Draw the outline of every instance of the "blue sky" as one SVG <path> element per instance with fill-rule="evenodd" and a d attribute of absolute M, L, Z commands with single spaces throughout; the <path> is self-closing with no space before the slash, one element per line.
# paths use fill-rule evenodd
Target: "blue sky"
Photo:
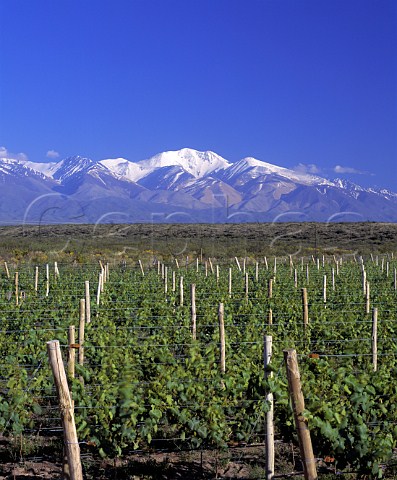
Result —
<path fill-rule="evenodd" d="M 98 160 L 115 157 L 141 160 L 162 151 L 187 147 L 214 151 L 232 161 L 248 156 L 286 167 L 297 167 L 333 177 L 351 173 L 350 178 L 363 185 L 373 184 L 397 189 L 397 2 L 392 0 L 209 0 L 0 0 L 0 145 L 12 155 L 23 153 L 33 162 L 79 154 Z"/>

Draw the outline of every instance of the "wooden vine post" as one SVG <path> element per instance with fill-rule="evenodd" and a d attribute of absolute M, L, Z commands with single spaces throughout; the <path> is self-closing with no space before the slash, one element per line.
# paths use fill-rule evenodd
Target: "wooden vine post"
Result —
<path fill-rule="evenodd" d="M 268 282 L 268 297 L 269 299 L 272 298 L 273 292 L 273 280 L 271 277 Z"/>
<path fill-rule="evenodd" d="M 248 273 L 245 273 L 245 295 L 246 303 L 248 303 L 249 293 L 249 278 Z"/>
<path fill-rule="evenodd" d="M 7 262 L 4 262 L 4 264 L 6 275 L 9 280 L 10 276 L 10 275 L 8 267 Z"/>
<path fill-rule="evenodd" d="M 270 307 L 268 314 L 268 324 L 271 325 L 273 324 L 273 312 L 271 308 Z"/>
<path fill-rule="evenodd" d="M 378 313 L 378 309 L 374 307 L 373 311 L 372 326 L 372 355 L 373 371 L 376 372 L 377 370 L 378 357 L 377 350 L 377 331 Z"/>
<path fill-rule="evenodd" d="M 362 274 L 362 281 L 363 293 L 365 296 L 366 292 L 367 277 L 365 269 L 363 269 Z"/>
<path fill-rule="evenodd" d="M 191 284 L 191 311 L 192 331 L 192 336 L 193 340 L 196 340 L 196 317 L 197 319 L 196 312 L 196 294 L 195 296 L 196 290 L 196 286 L 195 284 Z"/>
<path fill-rule="evenodd" d="M 72 325 L 68 327 L 68 359 L 67 363 L 68 377 L 69 379 L 73 379 L 75 376 L 75 351 L 76 347 L 75 338 L 75 327 L 76 326 Z"/>
<path fill-rule="evenodd" d="M 86 310 L 85 299 L 80 299 L 80 308 L 79 329 L 79 365 L 83 366 L 84 362 L 84 340 L 85 330 L 86 314 Z"/>
<path fill-rule="evenodd" d="M 235 257 L 235 260 L 238 268 L 241 273 L 241 268 L 240 263 L 237 257 Z"/>
<path fill-rule="evenodd" d="M 274 410 L 273 393 L 269 392 L 266 395 L 266 401 L 270 407 L 266 415 L 266 440 L 265 438 L 266 446 L 266 480 L 272 480 L 274 475 L 275 456 L 274 441 Z M 264 351 L 264 356 L 265 378 L 268 379 L 273 377 L 273 372 L 269 371 L 269 367 L 271 362 L 272 352 L 272 336 L 265 336 Z"/>
<path fill-rule="evenodd" d="M 89 281 L 85 281 L 85 320 L 87 323 L 87 324 L 91 322 L 91 312 L 90 293 L 90 286 Z"/>
<path fill-rule="evenodd" d="M 305 328 L 307 327 L 309 322 L 308 305 L 308 299 L 307 290 L 306 288 L 302 288 L 302 301 L 303 317 L 303 321 Z"/>
<path fill-rule="evenodd" d="M 16 304 L 18 307 L 19 303 L 19 273 L 17 272 L 15 272 L 15 290 Z"/>
<path fill-rule="evenodd" d="M 46 264 L 46 297 L 50 296 L 49 295 L 50 282 L 49 271 L 49 264 Z"/>
<path fill-rule="evenodd" d="M 214 270 L 212 260 L 211 262 L 211 258 L 208 258 L 208 262 L 210 267 L 211 273 L 214 274 Z"/>
<path fill-rule="evenodd" d="M 369 314 L 370 312 L 370 285 L 368 281 L 366 283 L 366 314 Z"/>
<path fill-rule="evenodd" d="M 39 291 L 38 290 L 39 273 L 39 268 L 37 265 L 35 268 L 35 292 Z"/>
<path fill-rule="evenodd" d="M 220 341 L 220 369 L 222 374 L 224 374 L 226 370 L 226 355 L 225 338 L 224 315 L 224 304 L 220 302 L 218 312 L 219 327 Z"/>
<path fill-rule="evenodd" d="M 180 292 L 179 290 L 180 296 L 180 306 L 183 306 L 184 300 L 184 289 L 183 276 L 181 276 L 180 279 Z"/>
<path fill-rule="evenodd" d="M 102 269 L 101 273 L 99 273 L 98 285 L 97 290 L 97 296 L 96 303 L 99 307 L 100 303 L 100 297 L 102 289 L 102 283 L 104 276 L 104 272 Z"/>
<path fill-rule="evenodd" d="M 301 387 L 301 383 L 296 351 L 294 349 L 284 350 L 284 358 L 286 366 L 290 396 L 293 410 L 295 424 L 297 432 L 300 450 L 301 458 L 303 464 L 305 480 L 317 480 L 317 476 L 316 465 L 314 457 L 310 434 L 306 419 L 304 418 L 303 413 L 305 408 L 304 399 Z"/>
<path fill-rule="evenodd" d="M 145 275 L 143 267 L 142 261 L 139 259 L 138 261 L 142 275 L 142 276 L 146 276 Z"/>
<path fill-rule="evenodd" d="M 69 476 L 70 480 L 83 480 L 82 468 L 80 456 L 80 449 L 76 429 L 72 402 L 68 386 L 58 339 L 47 342 L 47 349 L 49 360 L 53 375 L 57 393 L 64 434 L 64 445 L 67 457 L 69 472 Z"/>

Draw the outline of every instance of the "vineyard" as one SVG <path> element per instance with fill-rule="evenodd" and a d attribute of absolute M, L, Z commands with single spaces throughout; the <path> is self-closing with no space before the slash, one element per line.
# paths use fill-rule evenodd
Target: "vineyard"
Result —
<path fill-rule="evenodd" d="M 282 445 L 295 445 L 297 440 L 290 400 L 283 350 L 296 349 L 305 403 L 304 417 L 309 428 L 320 478 L 354 478 L 347 476 L 350 471 L 357 478 L 397 478 L 394 467 L 397 438 L 397 293 L 396 260 L 391 253 L 378 256 L 272 257 L 223 260 L 203 258 L 179 258 L 164 263 L 155 258 L 137 262 L 100 262 L 88 265 L 55 264 L 5 264 L 1 274 L 0 297 L 0 435 L 13 441 L 20 457 L 27 439 L 40 446 L 45 438 L 63 437 L 56 391 L 48 359 L 46 342 L 59 339 L 73 399 L 77 431 L 82 454 L 99 458 L 120 458 L 140 452 L 177 451 L 205 451 L 223 452 L 238 447 L 257 446 L 265 458 L 267 395 L 273 393 L 275 440 Z M 270 365 L 264 368 L 265 336 L 272 336 L 273 351 Z M 295 472 L 303 471 L 299 460 L 295 458 Z M 277 471 L 279 461 L 276 456 L 276 475 L 293 473 Z M 266 478 L 264 469 L 254 478 Z"/>

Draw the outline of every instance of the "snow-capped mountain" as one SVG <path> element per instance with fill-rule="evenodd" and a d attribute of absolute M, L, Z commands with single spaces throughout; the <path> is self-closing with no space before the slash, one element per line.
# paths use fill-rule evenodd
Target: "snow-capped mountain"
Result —
<path fill-rule="evenodd" d="M 135 162 L 123 158 L 105 159 L 97 162 L 85 157 L 75 156 L 51 163 L 39 163 L 0 158 L 0 219 L 2 223 L 35 222 L 89 223 L 164 222 L 174 223 L 185 222 L 327 221 L 397 221 L 397 194 L 384 189 L 365 188 L 342 179 L 329 180 L 319 176 L 299 172 L 249 157 L 233 163 L 213 152 L 202 152 L 185 148 L 181 150 L 160 153 L 151 158 Z"/>

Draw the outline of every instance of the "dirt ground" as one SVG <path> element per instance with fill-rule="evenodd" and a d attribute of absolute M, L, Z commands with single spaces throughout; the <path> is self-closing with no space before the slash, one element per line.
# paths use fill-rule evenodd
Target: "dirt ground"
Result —
<path fill-rule="evenodd" d="M 83 476 L 85 480 L 98 479 L 165 480 L 179 479 L 183 480 L 200 479 L 204 480 L 215 479 L 257 479 L 264 478 L 266 465 L 265 460 L 265 449 L 264 445 L 244 446 L 232 447 L 225 451 L 211 451 L 159 452 L 135 453 L 116 460 L 101 460 L 90 453 L 82 451 Z M 0 479 L 15 480 L 45 480 L 62 478 L 62 459 L 54 451 L 52 459 L 38 456 L 34 457 L 19 458 L 11 461 L 8 454 L 2 455 L 7 447 L 3 439 L 1 453 L 4 461 L 0 465 Z M 301 467 L 296 447 L 281 445 L 277 446 L 277 471 L 291 474 L 293 471 L 300 473 Z M 288 477 L 300 478 L 300 475 Z"/>

